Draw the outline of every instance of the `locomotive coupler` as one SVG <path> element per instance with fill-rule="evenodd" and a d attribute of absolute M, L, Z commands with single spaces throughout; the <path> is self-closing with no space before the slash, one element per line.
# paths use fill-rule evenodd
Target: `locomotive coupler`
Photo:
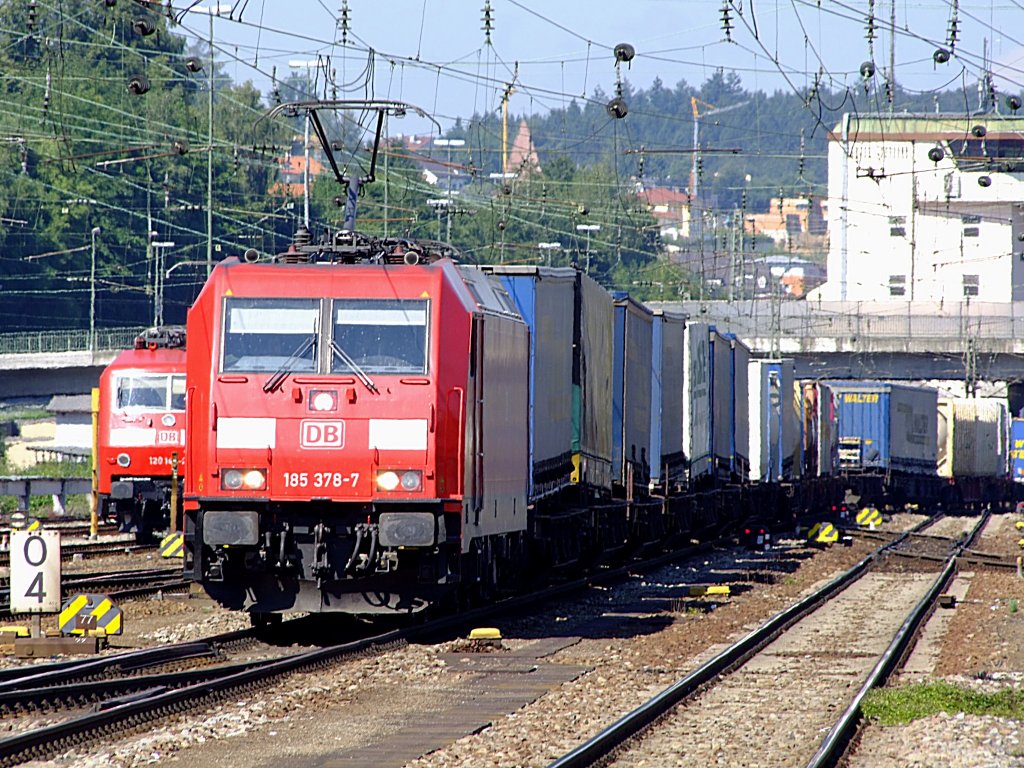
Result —
<path fill-rule="evenodd" d="M 313 575 L 316 577 L 318 589 L 322 587 L 323 580 L 331 575 L 331 567 L 328 558 L 328 547 L 326 541 L 326 536 L 330 533 L 330 529 L 321 522 L 313 528 L 314 538 L 314 562 L 312 570 Z"/>

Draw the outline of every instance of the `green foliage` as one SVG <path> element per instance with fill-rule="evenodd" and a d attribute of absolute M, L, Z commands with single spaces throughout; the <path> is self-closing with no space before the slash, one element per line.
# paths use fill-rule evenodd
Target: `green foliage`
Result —
<path fill-rule="evenodd" d="M 863 702 L 862 709 L 865 716 L 877 720 L 883 725 L 901 725 L 940 712 L 951 714 L 962 713 L 973 715 L 987 715 L 1020 719 L 1024 718 L 1024 692 L 1009 689 L 990 693 L 983 693 L 943 682 L 938 682 L 891 688 L 877 689 L 870 692 Z"/>
<path fill-rule="evenodd" d="M 283 143 L 281 127 L 253 129 L 264 109 L 260 93 L 250 84 L 235 86 L 217 66 L 211 79 L 205 49 L 189 50 L 163 14 L 128 2 L 109 7 L 99 2 L 76 6 L 40 4 L 34 30 L 27 29 L 24 3 L 0 4 L 0 67 L 4 72 L 0 129 L 10 140 L 0 145 L 0 239 L 3 243 L 0 329 L 88 326 L 92 246 L 95 239 L 97 326 L 143 324 L 152 316 L 155 261 L 150 239 L 175 242 L 164 267 L 181 260 L 205 261 L 209 84 L 214 82 L 216 115 L 213 127 L 214 240 L 272 248 L 278 235 L 274 220 L 256 227 L 253 223 L 265 210 L 274 164 L 253 148 Z M 166 321 L 183 323 L 185 310 L 205 278 L 205 270 L 179 270 L 166 289 Z M 132 22 L 145 16 L 156 32 L 142 36 Z M 190 54 L 203 63 L 196 73 L 186 66 Z M 131 91 L 145 77 L 150 90 L 142 95 Z"/>

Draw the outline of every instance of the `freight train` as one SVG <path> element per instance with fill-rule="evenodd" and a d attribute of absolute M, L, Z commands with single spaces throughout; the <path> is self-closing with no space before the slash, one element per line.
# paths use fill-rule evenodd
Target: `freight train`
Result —
<path fill-rule="evenodd" d="M 923 511 L 966 509 L 979 506 L 1009 507 L 1020 490 L 1009 475 L 1010 420 L 1005 399 L 941 397 L 935 388 L 879 381 L 835 381 L 823 383 L 832 398 L 835 420 L 828 430 L 838 440 L 838 473 L 852 498 L 860 504 L 900 509 L 909 503 Z"/>
<path fill-rule="evenodd" d="M 792 360 L 754 360 L 741 340 L 717 327 L 649 308 L 623 293 L 609 293 L 577 268 L 461 265 L 447 244 L 370 237 L 346 231 L 314 244 L 305 239 L 270 261 L 228 258 L 216 267 L 188 314 L 185 497 L 185 572 L 213 598 L 264 623 L 286 612 L 410 613 L 451 601 L 484 600 L 512 585 L 670 540 L 705 536 L 750 518 L 773 524 L 855 502 L 897 505 L 1003 501 L 1008 483 L 1005 471 L 962 484 L 969 409 L 953 407 L 941 434 L 936 391 L 875 382 L 795 382 Z M 946 475 L 939 473 L 940 434 L 948 441 Z"/>
<path fill-rule="evenodd" d="M 625 294 L 611 294 L 576 268 L 460 266 L 440 244 L 374 238 L 346 232 L 319 244 L 300 243 L 269 262 L 228 259 L 217 266 L 188 314 L 185 523 L 185 572 L 225 606 L 250 611 L 257 622 L 284 611 L 412 612 L 454 597 L 484 599 L 503 587 L 649 543 L 717 530 L 759 509 L 768 519 L 810 503 L 824 505 L 842 495 L 835 478 L 823 476 L 798 484 L 798 467 L 779 461 L 763 483 L 749 484 L 747 381 L 750 353 L 741 341 L 710 326 L 649 309 Z"/>
<path fill-rule="evenodd" d="M 150 540 L 155 533 L 169 529 L 174 514 L 180 519 L 181 480 L 179 467 L 183 468 L 185 441 L 185 329 L 180 327 L 152 328 L 137 337 L 133 348 L 121 352 L 100 376 L 96 442 L 98 451 L 96 459 L 99 507 L 100 516 L 117 524 L 122 531 L 133 532 L 140 541 Z"/>

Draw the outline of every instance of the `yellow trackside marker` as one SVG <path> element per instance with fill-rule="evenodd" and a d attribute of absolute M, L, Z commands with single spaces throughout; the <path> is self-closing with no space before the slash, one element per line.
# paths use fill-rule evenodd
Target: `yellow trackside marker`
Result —
<path fill-rule="evenodd" d="M 1024 521 L 1019 521 L 1015 522 L 1015 528 L 1018 530 L 1024 530 Z"/>
<path fill-rule="evenodd" d="M 0 627 L 0 642 L 7 636 L 22 637 L 30 637 L 30 632 L 29 627 L 25 626 L 7 626 L 3 627 Z"/>
<path fill-rule="evenodd" d="M 864 526 L 879 525 L 882 523 L 882 515 L 875 507 L 866 507 L 858 512 L 856 516 L 856 522 L 860 525 Z"/>
<path fill-rule="evenodd" d="M 476 628 L 470 631 L 469 640 L 501 640 L 501 631 L 497 628 Z"/>
<path fill-rule="evenodd" d="M 37 519 L 32 519 L 30 523 L 28 524 L 27 529 L 29 531 L 41 530 L 41 521 Z"/>
<path fill-rule="evenodd" d="M 58 626 L 61 635 L 94 636 L 103 636 L 121 634 L 123 629 L 123 612 L 104 594 L 79 594 L 68 600 L 59 614 Z"/>
<path fill-rule="evenodd" d="M 709 596 L 714 595 L 723 596 L 727 596 L 731 595 L 731 588 L 727 585 L 698 585 L 696 586 L 689 586 L 687 591 L 689 597 Z"/>
<path fill-rule="evenodd" d="M 171 533 L 163 538 L 160 545 L 160 555 L 165 558 L 178 557 L 184 558 L 183 547 L 183 533 Z"/>
<path fill-rule="evenodd" d="M 830 544 L 835 543 L 838 539 L 838 530 L 830 523 L 817 523 L 813 525 L 808 533 L 808 540 L 812 543 Z"/>

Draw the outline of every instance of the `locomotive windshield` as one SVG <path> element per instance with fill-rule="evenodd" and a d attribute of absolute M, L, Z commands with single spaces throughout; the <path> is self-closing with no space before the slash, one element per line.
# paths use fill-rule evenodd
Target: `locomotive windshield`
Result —
<path fill-rule="evenodd" d="M 287 363 L 288 371 L 303 372 L 314 372 L 317 368 L 315 335 L 320 312 L 319 301 L 302 299 L 250 298 L 229 298 L 225 303 L 222 372 L 275 372 Z"/>
<path fill-rule="evenodd" d="M 185 410 L 185 379 L 184 375 L 125 374 L 118 378 L 116 384 L 116 403 L 118 409 L 135 408 L 142 408 L 158 410 Z"/>
<path fill-rule="evenodd" d="M 361 300 L 335 299 L 333 309 L 334 317 L 333 340 L 359 368 L 368 373 L 381 374 L 425 374 L 427 370 L 428 337 L 427 332 L 428 302 L 424 300 Z M 350 371 L 351 367 L 340 355 L 332 361 L 332 372 Z"/>

